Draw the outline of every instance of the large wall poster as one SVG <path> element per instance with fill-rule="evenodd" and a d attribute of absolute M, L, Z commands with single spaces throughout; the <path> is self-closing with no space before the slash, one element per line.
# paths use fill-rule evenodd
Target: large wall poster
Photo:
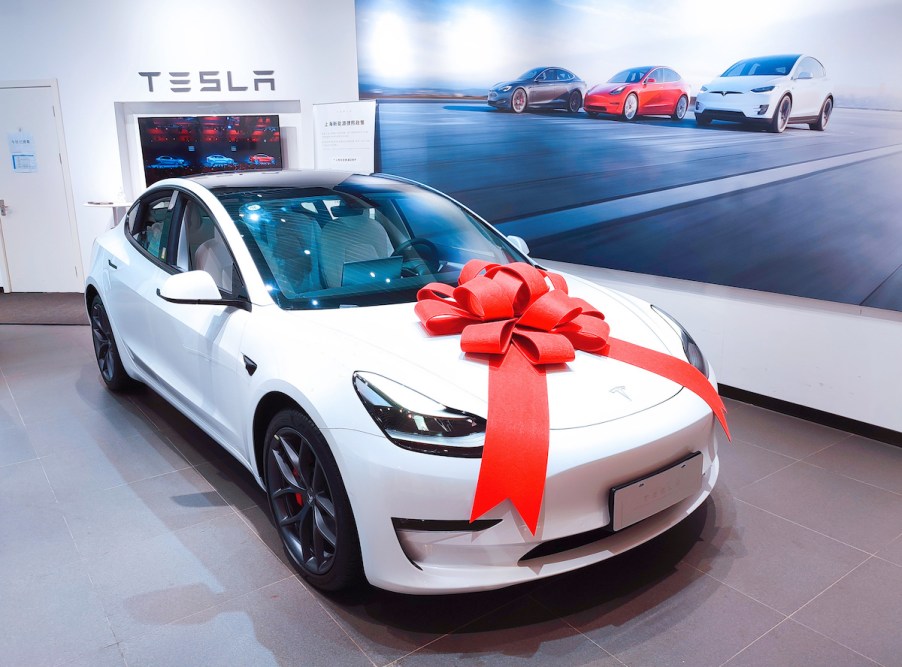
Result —
<path fill-rule="evenodd" d="M 902 60 L 902 10 L 896 0 L 778 2 L 766 0 L 751 7 L 704 0 L 634 2 L 573 0 L 453 0 L 356 0 L 360 99 L 378 99 L 377 168 L 439 187 L 472 208 L 506 233 L 525 236 L 535 257 L 902 311 L 902 186 L 902 69 L 894 65 Z M 788 53 L 807 53 L 824 64 L 837 104 L 825 132 L 794 123 L 781 133 L 716 121 L 702 128 L 692 113 L 699 88 L 745 57 Z M 512 81 L 533 68 L 556 67 L 585 82 L 583 92 L 630 68 L 661 65 L 676 71 L 690 87 L 689 109 L 681 121 L 660 114 L 625 121 L 608 114 L 569 113 L 563 96 L 560 107 L 513 113 L 494 109 L 485 98 L 495 83 Z M 580 86 L 561 75 L 565 95 Z"/>

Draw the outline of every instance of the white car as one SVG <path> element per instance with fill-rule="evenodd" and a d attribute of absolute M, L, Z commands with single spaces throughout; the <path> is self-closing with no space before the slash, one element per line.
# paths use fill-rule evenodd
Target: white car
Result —
<path fill-rule="evenodd" d="M 807 123 L 812 130 L 825 130 L 834 107 L 832 85 L 823 65 L 813 57 L 796 54 L 767 56 L 739 61 L 726 70 L 720 77 L 701 87 L 695 102 L 695 118 L 698 125 L 707 126 L 713 120 L 717 120 L 764 125 L 770 132 L 781 133 L 789 123 Z"/>
<path fill-rule="evenodd" d="M 564 572 L 614 556 L 658 535 L 690 514 L 710 493 L 719 474 L 713 410 L 722 410 L 713 377 L 691 337 L 668 315 L 635 298 L 574 278 L 544 273 L 527 256 L 523 239 L 507 238 L 457 202 L 425 186 L 394 177 L 324 172 L 236 172 L 157 182 L 141 195 L 121 222 L 96 240 L 85 293 L 102 380 L 114 391 L 140 380 L 162 395 L 246 466 L 266 491 L 276 527 L 293 564 L 316 587 L 339 590 L 365 578 L 378 587 L 414 594 L 490 589 Z M 519 313 L 525 296 L 517 275 L 555 311 L 559 324 L 544 329 L 533 314 L 488 324 L 515 334 L 507 353 L 464 353 L 471 327 L 459 335 L 448 327 L 468 297 L 486 289 L 516 296 L 493 305 Z M 509 357 L 533 338 L 558 350 L 566 338 L 578 349 L 546 366 L 527 366 L 528 381 L 509 383 L 506 395 L 490 388 Z M 518 505 L 501 497 L 475 508 L 476 484 L 525 484 L 530 500 Z M 500 443 L 514 452 L 493 481 L 483 467 Z M 540 474 L 528 484 L 516 468 L 530 456 Z M 547 404 L 532 395 L 547 389 Z M 498 438 L 505 427 L 518 437 Z M 527 454 L 526 440 L 540 447 Z"/>

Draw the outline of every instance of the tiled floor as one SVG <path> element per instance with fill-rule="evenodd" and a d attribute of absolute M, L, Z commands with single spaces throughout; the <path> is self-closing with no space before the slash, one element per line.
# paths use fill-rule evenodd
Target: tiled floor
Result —
<path fill-rule="evenodd" d="M 651 665 L 788 665 L 902 665 L 902 449 L 729 400 L 734 443 L 721 446 L 722 476 L 714 495 L 686 521 L 641 549 L 575 573 L 501 591 L 446 597 L 410 597 L 368 589 L 341 596 L 325 596 L 304 586 L 285 564 L 261 493 L 245 470 L 149 390 L 122 397 L 109 393 L 98 378 L 87 327 L 0 326 L 0 665 L 351 665 L 422 664 Z"/>

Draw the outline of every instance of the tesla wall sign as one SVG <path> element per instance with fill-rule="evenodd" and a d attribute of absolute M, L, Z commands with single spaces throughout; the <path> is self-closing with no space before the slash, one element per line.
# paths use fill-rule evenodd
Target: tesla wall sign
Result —
<path fill-rule="evenodd" d="M 201 92 L 220 92 L 225 91 L 238 92 L 247 91 L 252 84 L 254 91 L 259 91 L 266 86 L 270 91 L 275 91 L 274 70 L 252 70 L 252 76 L 236 74 L 231 71 L 201 71 L 197 72 L 181 71 L 172 71 L 164 73 L 157 71 L 142 71 L 137 74 L 147 80 L 148 92 L 153 93 L 161 83 L 174 93 L 188 93 L 195 89 Z"/>

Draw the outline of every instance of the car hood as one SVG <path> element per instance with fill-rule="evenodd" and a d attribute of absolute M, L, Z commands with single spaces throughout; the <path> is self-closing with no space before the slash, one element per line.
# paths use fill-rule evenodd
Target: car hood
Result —
<path fill-rule="evenodd" d="M 708 93 L 727 92 L 734 92 L 745 93 L 749 92 L 753 89 L 771 85 L 777 86 L 785 84 L 787 76 L 777 76 L 767 75 L 760 76 L 718 77 L 706 85 Z"/>
<path fill-rule="evenodd" d="M 588 94 L 601 94 L 605 95 L 618 88 L 624 88 L 624 90 L 630 88 L 634 84 L 614 83 L 604 83 L 591 88 Z"/>
<path fill-rule="evenodd" d="M 407 386 L 447 406 L 486 417 L 488 398 L 488 359 L 461 352 L 459 335 L 432 336 L 425 331 L 415 314 L 413 303 L 371 307 L 337 309 L 313 313 L 309 311 L 285 313 L 298 318 L 298 326 L 306 327 L 306 332 L 330 341 L 329 346 L 343 367 L 339 372 L 365 371 L 382 375 Z M 586 426 L 624 417 L 666 401 L 680 390 L 680 386 L 652 373 L 603 356 L 577 351 L 574 361 L 550 368 L 546 371 L 551 429 L 562 429 Z M 677 334 L 646 306 L 622 294 L 569 277 L 570 294 L 583 298 L 605 314 L 613 336 L 659 351 L 682 355 Z M 316 333 L 309 328 L 314 322 Z"/>

